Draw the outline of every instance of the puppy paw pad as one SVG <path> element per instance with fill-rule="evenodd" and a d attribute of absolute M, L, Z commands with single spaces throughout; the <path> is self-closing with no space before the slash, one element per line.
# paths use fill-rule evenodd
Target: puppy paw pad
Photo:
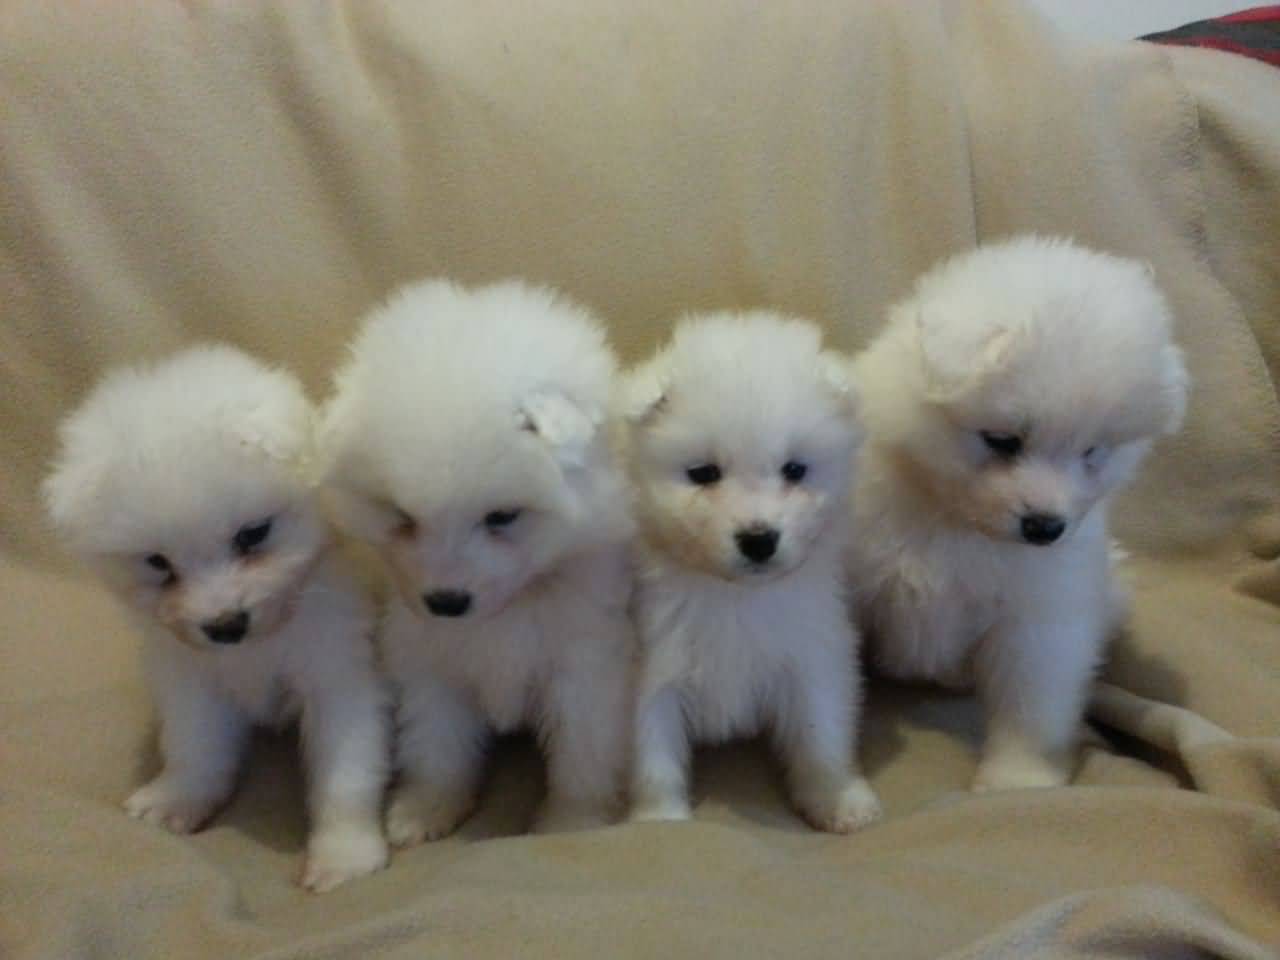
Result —
<path fill-rule="evenodd" d="M 842 834 L 853 832 L 881 818 L 882 808 L 872 788 L 865 780 L 857 779 L 840 788 L 800 798 L 799 806 L 804 816 L 814 828 L 828 832 Z"/>
<path fill-rule="evenodd" d="M 312 892 L 321 893 L 330 891 L 348 880 L 375 872 L 385 867 L 388 861 L 388 849 L 385 839 L 375 825 L 361 824 L 329 828 L 316 833 L 310 839 L 307 857 L 300 880 L 301 885 Z"/>
<path fill-rule="evenodd" d="M 1065 785 L 1069 779 L 1067 771 L 1047 759 L 1037 756 L 1019 754 L 1013 755 L 996 754 L 985 759 L 979 766 L 973 784 L 973 792 L 982 793 L 1021 789 L 1052 788 Z"/>
<path fill-rule="evenodd" d="M 213 812 L 219 800 L 190 790 L 184 791 L 172 782 L 158 779 L 135 791 L 124 803 L 124 809 L 130 817 L 158 826 L 177 834 L 189 833 L 199 828 Z"/>
<path fill-rule="evenodd" d="M 635 803 L 630 811 L 628 819 L 633 822 L 669 822 L 686 821 L 692 819 L 692 812 L 687 802 L 681 798 L 659 798 Z"/>
<path fill-rule="evenodd" d="M 440 839 L 453 832 L 472 809 L 472 797 L 462 794 L 441 794 L 410 787 L 397 790 L 388 808 L 386 819 L 387 837 L 395 847 L 408 847 Z"/>

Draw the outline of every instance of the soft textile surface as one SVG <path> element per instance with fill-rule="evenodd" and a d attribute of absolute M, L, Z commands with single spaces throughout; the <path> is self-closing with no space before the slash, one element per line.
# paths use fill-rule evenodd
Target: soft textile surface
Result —
<path fill-rule="evenodd" d="M 962 957 L 1274 956 L 1280 934 L 1280 409 L 1271 377 L 1280 375 L 1280 73 L 1239 57 L 1141 44 L 1068 50 L 1020 6 L 1001 2 L 630 3 L 618 0 L 266 3 L 11 1 L 0 10 L 0 664 L 0 955 L 7 957 L 837 956 Z M 755 744 L 699 756 L 697 821 L 534 838 L 521 835 L 541 787 L 540 765 L 527 743 L 502 748 L 480 812 L 455 838 L 398 855 L 389 870 L 318 899 L 291 885 L 304 833 L 290 740 L 259 740 L 237 798 L 205 833 L 179 839 L 126 819 L 118 802 L 155 765 L 132 639 L 112 602 L 54 549 L 34 496 L 56 421 L 105 364 L 222 337 L 297 368 L 317 395 L 357 315 L 398 282 L 438 271 L 471 281 L 516 273 L 563 286 L 607 315 L 628 359 L 651 347 L 681 308 L 770 304 L 819 316 L 842 346 L 857 347 L 918 270 L 979 240 L 1035 228 L 1147 259 L 1175 305 L 1196 385 L 1187 431 L 1161 447 L 1116 520 L 1135 558 L 1139 611 L 1094 705 L 1107 739 L 1093 735 L 1072 788 L 988 797 L 967 795 L 978 721 L 972 701 L 926 690 L 874 689 L 864 759 L 889 811 L 887 821 L 846 839 L 810 833 L 785 806 L 773 765 Z"/>

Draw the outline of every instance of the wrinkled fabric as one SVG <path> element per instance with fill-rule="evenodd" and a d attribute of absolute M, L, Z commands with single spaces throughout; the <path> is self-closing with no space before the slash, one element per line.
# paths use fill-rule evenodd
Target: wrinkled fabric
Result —
<path fill-rule="evenodd" d="M 0 811 L 0 954 L 7 958 L 609 956 L 1175 957 L 1270 958 L 1280 941 L 1280 308 L 1280 72 L 1240 57 L 1142 44 L 1072 47 L 1018 2 L 818 0 L 802 3 L 440 0 L 238 4 L 13 0 L 0 9 Z M 305 832 L 292 738 L 260 737 L 233 803 L 201 834 L 177 838 L 127 819 L 118 804 L 157 764 L 133 637 L 115 604 L 53 544 L 36 496 L 58 421 L 107 365 L 223 338 L 297 370 L 318 399 L 359 314 L 403 281 L 438 273 L 470 282 L 515 275 L 558 285 L 603 313 L 625 359 L 641 357 L 685 308 L 772 306 L 817 317 L 841 347 L 858 348 L 921 269 L 976 242 L 1026 230 L 1061 234 L 1149 262 L 1173 305 L 1195 385 L 1186 430 L 1158 447 L 1138 484 L 1115 508 L 1115 528 L 1134 557 L 1135 622 L 1113 650 L 1072 787 L 985 797 L 968 794 L 980 719 L 971 698 L 884 684 L 871 689 L 863 761 L 887 808 L 887 820 L 849 838 L 814 834 L 787 807 L 776 768 L 758 743 L 699 754 L 694 823 L 626 826 L 547 838 L 524 835 L 543 784 L 537 753 L 523 740 L 500 748 L 478 813 L 450 839 L 397 854 L 388 870 L 319 898 L 294 886 Z"/>

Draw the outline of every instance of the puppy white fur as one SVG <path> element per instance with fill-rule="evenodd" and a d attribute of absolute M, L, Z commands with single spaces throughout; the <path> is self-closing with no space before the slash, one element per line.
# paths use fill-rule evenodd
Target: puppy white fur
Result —
<path fill-rule="evenodd" d="M 554 831 L 607 821 L 619 796 L 625 761 L 633 635 L 626 612 L 631 586 L 628 552 L 632 529 L 623 481 L 602 428 L 615 365 L 600 324 L 583 309 L 548 290 L 507 282 L 471 290 L 432 280 L 405 288 L 369 317 L 338 380 L 325 425 L 334 514 L 349 532 L 381 548 L 398 587 L 381 634 L 388 672 L 399 689 L 397 764 L 401 778 L 388 809 L 388 837 L 400 846 L 445 836 L 474 806 L 490 733 L 532 727 L 547 757 L 549 792 L 536 826 Z"/>
<path fill-rule="evenodd" d="M 627 378 L 620 391 L 621 432 L 632 478 L 642 543 L 637 605 L 642 651 L 632 789 L 632 817 L 641 820 L 689 818 L 690 741 L 717 741 L 769 731 L 776 742 L 797 808 L 815 828 L 847 832 L 879 816 L 877 797 L 857 770 L 855 739 L 860 700 L 856 634 L 851 626 L 842 574 L 852 464 L 861 433 L 846 361 L 822 350 L 819 330 L 810 323 L 763 312 L 693 316 L 679 324 L 669 345 Z"/>
<path fill-rule="evenodd" d="M 1024 236 L 959 256 L 922 277 L 910 298 L 893 309 L 886 328 L 855 362 L 868 430 L 852 543 L 852 575 L 875 666 L 889 675 L 978 688 L 987 719 L 986 740 L 974 786 L 979 790 L 1059 785 L 1067 781 L 1087 689 L 1109 634 L 1125 613 L 1125 598 L 1113 575 L 1107 528 L 1107 501 L 1130 479 L 1155 438 L 1178 429 L 1186 404 L 1187 378 L 1180 352 L 1172 342 L 1169 310 L 1145 266 L 1057 240 Z"/>
<path fill-rule="evenodd" d="M 45 487 L 47 504 L 56 528 L 134 612 L 142 632 L 148 680 L 158 714 L 164 769 L 125 803 L 129 814 L 180 833 L 196 830 L 223 804 L 232 790 L 247 733 L 254 724 L 275 726 L 300 716 L 311 826 L 302 884 L 318 892 L 384 866 L 388 854 L 378 815 L 389 757 L 386 699 L 372 657 L 373 611 L 355 582 L 333 557 L 311 478 L 314 418 L 296 380 L 228 347 L 202 345 L 153 366 L 118 370 L 105 379 L 61 428 L 61 456 Z"/>

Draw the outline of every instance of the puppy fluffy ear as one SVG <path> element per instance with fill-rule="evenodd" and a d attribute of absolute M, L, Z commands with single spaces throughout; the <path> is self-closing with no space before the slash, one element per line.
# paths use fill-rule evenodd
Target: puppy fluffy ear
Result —
<path fill-rule="evenodd" d="M 823 382 L 836 398 L 842 411 L 850 418 L 855 420 L 859 417 L 861 405 L 853 370 L 852 359 L 835 351 L 825 351 L 819 355 L 819 374 Z"/>
<path fill-rule="evenodd" d="M 300 401 L 295 408 L 287 411 L 259 411 L 228 426 L 243 445 L 282 465 L 296 477 L 310 482 L 314 479 L 317 467 L 317 443 L 319 421 L 316 412 L 304 401 Z"/>
<path fill-rule="evenodd" d="M 520 427 L 538 437 L 546 443 L 561 464 L 566 467 L 580 467 L 585 465 L 589 451 L 603 420 L 603 411 L 584 408 L 560 391 L 550 388 L 537 391 L 526 397 L 521 405 L 518 416 Z"/>
<path fill-rule="evenodd" d="M 1190 378 L 1185 365 L 1184 354 L 1176 345 L 1168 344 L 1162 348 L 1162 388 L 1168 412 L 1164 428 L 1165 433 L 1170 434 L 1177 432 L 1181 427 L 1185 414 L 1190 386 Z"/>
<path fill-rule="evenodd" d="M 393 507 L 366 494 L 358 489 L 339 482 L 332 482 L 321 488 L 321 500 L 326 514 L 335 527 L 347 535 L 359 540 L 376 543 L 384 540 L 402 522 L 402 518 Z"/>
<path fill-rule="evenodd" d="M 97 502 L 101 480 L 101 470 L 97 463 L 75 463 L 63 458 L 43 482 L 41 491 L 47 515 L 55 531 L 74 549 L 80 548 L 82 526 L 86 518 L 96 514 L 98 507 Z"/>
<path fill-rule="evenodd" d="M 991 322 L 976 326 L 953 322 L 947 323 L 931 317 L 918 307 L 912 306 L 907 320 L 914 325 L 929 394 L 936 399 L 948 399 L 964 393 L 1008 365 L 1011 356 L 1026 334 L 1024 328 L 1017 324 L 1008 325 Z"/>
<path fill-rule="evenodd" d="M 668 384 L 666 375 L 660 361 L 656 360 L 634 370 L 622 378 L 617 393 L 618 414 L 627 424 L 640 425 L 652 419 L 663 407 L 667 398 Z"/>
<path fill-rule="evenodd" d="M 73 551 L 83 553 L 92 552 L 91 542 L 95 534 L 103 528 L 104 509 L 109 515 L 110 511 L 103 501 L 111 460 L 115 454 L 114 438 L 108 435 L 85 414 L 87 404 L 61 424 L 58 430 L 58 453 L 41 485 L 41 493 L 46 513 L 54 531 Z"/>

